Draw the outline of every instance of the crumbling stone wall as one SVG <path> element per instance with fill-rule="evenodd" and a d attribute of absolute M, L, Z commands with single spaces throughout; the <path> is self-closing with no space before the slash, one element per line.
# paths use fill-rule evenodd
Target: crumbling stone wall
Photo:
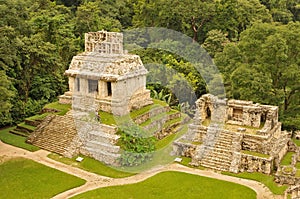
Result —
<path fill-rule="evenodd" d="M 230 171 L 235 172 L 242 171 L 253 172 L 255 171 L 270 174 L 273 168 L 278 167 L 280 161 L 286 153 L 288 149 L 288 142 L 289 138 L 287 133 L 281 131 L 281 124 L 278 120 L 278 107 L 265 105 L 255 104 L 251 101 L 218 99 L 218 98 L 207 93 L 197 100 L 196 104 L 197 108 L 193 123 L 189 125 L 188 133 L 174 142 L 174 153 L 180 155 L 187 154 L 193 158 L 195 154 L 199 154 L 207 148 L 211 148 L 211 150 L 217 150 L 212 155 L 220 157 L 210 157 L 216 160 L 224 158 L 220 154 L 227 154 L 226 158 L 230 158 L 228 154 L 232 153 Z M 212 118 L 212 122 L 209 128 L 202 125 L 203 121 L 214 115 L 218 116 L 214 119 L 220 123 L 244 126 L 258 128 L 263 126 L 263 128 L 257 131 L 256 134 L 244 133 L 244 131 L 238 129 L 238 132 L 229 132 L 228 130 L 222 129 L 222 125 L 218 125 L 218 130 L 212 131 L 214 123 Z M 245 154 L 240 151 L 243 150 L 269 155 L 271 158 L 264 158 L 257 156 Z M 213 145 L 203 144 L 195 148 L 191 143 L 194 142 L 204 143 L 206 140 L 212 140 Z M 225 114 L 220 114 L 217 107 L 225 107 Z M 233 135 L 232 140 L 224 138 L 225 133 Z M 217 168 L 216 164 L 211 167 Z M 230 147 L 226 149 L 223 146 Z M 222 146 L 218 146 L 219 142 Z M 219 114 L 214 114 L 215 111 Z"/>
<path fill-rule="evenodd" d="M 259 172 L 267 174 L 271 174 L 273 166 L 273 159 L 272 157 L 268 158 L 264 158 L 255 156 L 249 154 L 245 154 L 241 153 L 241 159 L 239 169 L 242 172 L 246 171 L 247 172 Z"/>
<path fill-rule="evenodd" d="M 123 35 L 122 33 L 112 32 L 103 31 L 99 31 L 97 32 L 93 32 L 85 33 L 85 51 L 88 52 L 97 52 L 101 53 L 118 54 L 122 54 L 123 52 Z"/>

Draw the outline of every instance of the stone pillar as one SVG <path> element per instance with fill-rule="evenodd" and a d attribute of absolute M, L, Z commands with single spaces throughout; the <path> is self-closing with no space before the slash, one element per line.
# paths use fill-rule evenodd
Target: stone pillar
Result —
<path fill-rule="evenodd" d="M 74 92 L 75 82 L 75 78 L 70 76 L 68 80 L 70 81 L 68 81 L 69 85 L 69 90 L 72 94 Z"/>
<path fill-rule="evenodd" d="M 101 80 L 99 80 L 98 83 L 98 98 L 103 98 L 107 96 L 107 83 Z"/>
<path fill-rule="evenodd" d="M 81 86 L 80 84 L 81 88 L 81 93 L 84 94 L 88 94 L 88 80 L 86 79 L 81 79 Z"/>

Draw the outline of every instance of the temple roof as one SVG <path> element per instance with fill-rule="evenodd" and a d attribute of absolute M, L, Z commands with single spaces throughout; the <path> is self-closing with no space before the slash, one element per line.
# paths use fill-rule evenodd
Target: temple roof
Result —
<path fill-rule="evenodd" d="M 96 52 L 85 52 L 73 57 L 70 66 L 68 70 L 64 73 L 69 76 L 78 76 L 85 77 L 91 79 L 102 79 L 111 81 L 115 81 L 137 76 L 147 74 L 147 71 L 144 66 L 139 56 L 130 54 L 108 54 Z"/>

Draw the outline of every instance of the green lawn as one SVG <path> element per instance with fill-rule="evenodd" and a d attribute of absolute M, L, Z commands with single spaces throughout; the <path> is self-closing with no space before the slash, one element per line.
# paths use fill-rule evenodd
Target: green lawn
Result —
<path fill-rule="evenodd" d="M 57 101 L 58 102 L 55 102 L 45 105 L 44 108 L 56 109 L 60 111 L 60 112 L 55 113 L 58 115 L 65 115 L 70 109 L 71 111 L 71 104 L 61 104 Z"/>
<path fill-rule="evenodd" d="M 29 144 L 25 142 L 27 138 L 20 136 L 9 133 L 9 131 L 15 128 L 16 127 L 11 127 L 7 128 L 0 130 L 0 140 L 5 143 L 21 148 L 25 149 L 29 151 L 35 151 L 39 150 L 39 148 L 30 144 Z"/>
<path fill-rule="evenodd" d="M 20 158 L 16 159 L 13 159 L 0 164 L 0 191 L 3 198 L 9 199 L 13 199 L 44 198 L 50 198 L 53 196 L 70 189 L 84 184 L 86 181 L 76 177 L 62 172 L 27 159 Z"/>
<path fill-rule="evenodd" d="M 294 152 L 287 152 L 286 154 L 281 161 L 281 163 L 279 164 L 284 165 L 290 165 L 292 161 L 292 157 L 294 153 L 295 154 Z"/>
<path fill-rule="evenodd" d="M 274 182 L 274 176 L 264 174 L 256 172 L 252 173 L 246 173 L 248 172 L 240 173 L 236 174 L 228 172 L 222 172 L 222 174 L 233 176 L 241 178 L 254 180 L 262 183 L 270 189 L 273 193 L 274 194 L 280 195 L 284 194 L 284 192 L 288 187 L 287 185 L 279 186 Z"/>
<path fill-rule="evenodd" d="M 34 131 L 36 128 L 35 126 L 30 126 L 32 125 L 25 124 L 25 122 L 21 122 L 23 123 L 19 123 L 18 126 L 23 127 L 30 130 Z"/>
<path fill-rule="evenodd" d="M 45 118 L 49 115 L 51 114 L 49 113 L 42 113 L 44 114 L 40 114 L 34 115 L 25 119 L 32 121 L 37 120 L 41 120 Z"/>
<path fill-rule="evenodd" d="M 297 169 L 300 169 L 300 162 L 297 162 L 295 166 Z"/>
<path fill-rule="evenodd" d="M 57 161 L 61 162 L 65 164 L 72 165 L 72 166 L 80 168 L 87 171 L 95 173 L 101 175 L 114 178 L 122 178 L 134 175 L 134 173 L 129 173 L 116 170 L 92 158 L 85 156 L 81 155 L 79 156 L 84 158 L 85 159 L 81 162 L 77 162 L 75 159 L 78 157 L 71 158 L 73 159 L 68 158 L 52 153 L 53 154 L 49 154 L 48 157 Z"/>
<path fill-rule="evenodd" d="M 192 160 L 191 158 L 187 157 L 179 157 L 182 158 L 182 162 L 178 163 L 180 164 L 191 168 L 197 168 L 198 169 L 203 170 L 206 168 L 202 166 L 201 165 L 196 167 L 197 166 L 191 166 L 190 163 Z"/>
<path fill-rule="evenodd" d="M 184 198 L 189 199 L 197 199 L 201 198 L 210 199 L 218 199 L 222 198 L 235 199 L 256 199 L 256 193 L 251 189 L 247 187 L 233 183 L 218 180 L 210 178 L 193 175 L 179 172 L 163 172 L 152 177 L 144 181 L 139 183 L 121 186 L 117 186 L 98 189 L 84 193 L 74 197 L 75 198 L 86 198 L 117 199 L 166 199 L 180 199 Z"/>
<path fill-rule="evenodd" d="M 292 139 L 295 144 L 300 147 L 300 140 L 294 138 Z"/>
<path fill-rule="evenodd" d="M 242 150 L 242 153 L 251 155 L 264 158 L 269 158 L 270 156 L 270 155 L 259 153 L 251 151 Z"/>

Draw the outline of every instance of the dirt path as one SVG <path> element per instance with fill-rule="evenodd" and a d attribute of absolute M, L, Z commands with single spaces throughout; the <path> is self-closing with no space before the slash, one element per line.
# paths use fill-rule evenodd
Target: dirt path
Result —
<path fill-rule="evenodd" d="M 9 145 L 5 144 L 0 141 L 0 163 L 9 159 L 17 157 L 21 157 L 30 159 L 45 165 L 62 171 L 86 180 L 87 182 L 83 185 L 79 187 L 75 188 L 59 194 L 52 198 L 59 199 L 63 199 L 68 198 L 93 189 L 117 185 L 122 185 L 135 183 L 140 182 L 144 180 L 161 172 L 168 171 L 178 171 L 217 179 L 232 182 L 246 186 L 254 190 L 257 194 L 257 199 L 270 199 L 274 198 L 278 199 L 284 197 L 278 196 L 274 196 L 267 187 L 260 183 L 255 181 L 237 178 L 216 173 L 212 171 L 195 169 L 186 167 L 175 163 L 168 165 L 160 167 L 153 168 L 153 169 L 130 177 L 117 179 L 102 176 L 92 173 L 55 161 L 46 157 L 50 153 L 44 150 L 40 150 L 35 152 L 31 152 Z"/>

